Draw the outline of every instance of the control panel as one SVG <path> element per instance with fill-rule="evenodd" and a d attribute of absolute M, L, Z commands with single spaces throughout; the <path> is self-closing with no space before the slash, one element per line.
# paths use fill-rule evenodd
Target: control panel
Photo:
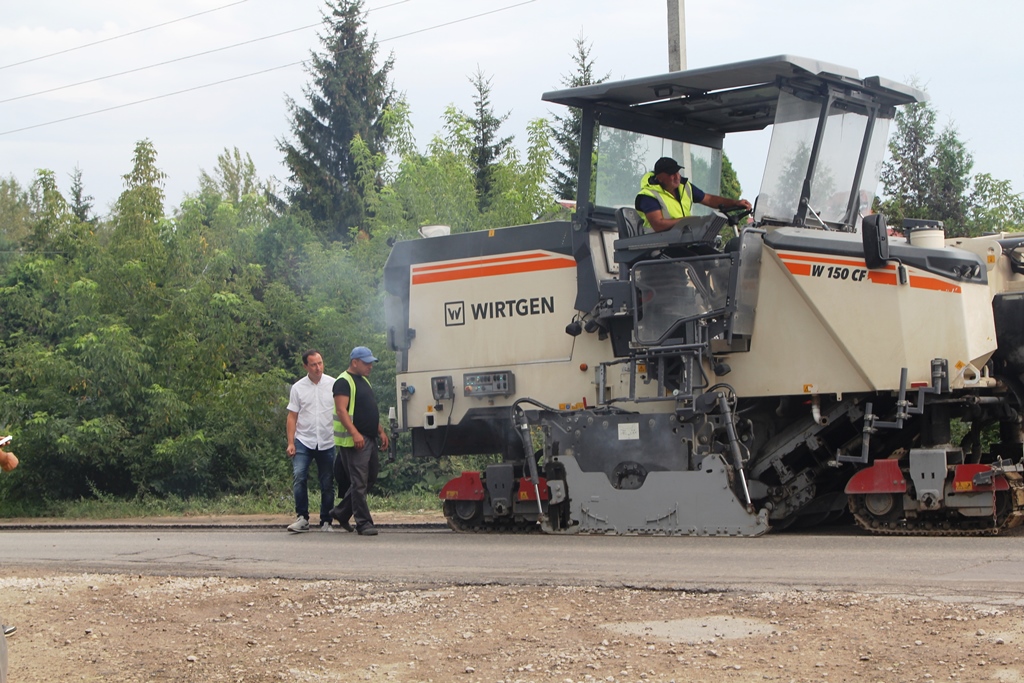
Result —
<path fill-rule="evenodd" d="M 515 394 L 515 377 L 511 371 L 493 371 L 493 372 L 465 374 L 463 378 L 464 395 L 468 397 L 507 396 Z"/>

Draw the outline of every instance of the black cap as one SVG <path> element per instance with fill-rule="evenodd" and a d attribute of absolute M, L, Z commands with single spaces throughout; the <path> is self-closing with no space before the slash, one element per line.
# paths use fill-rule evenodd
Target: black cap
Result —
<path fill-rule="evenodd" d="M 653 171 L 654 175 L 665 173 L 674 174 L 683 168 L 674 159 L 667 157 L 662 157 L 655 163 Z"/>

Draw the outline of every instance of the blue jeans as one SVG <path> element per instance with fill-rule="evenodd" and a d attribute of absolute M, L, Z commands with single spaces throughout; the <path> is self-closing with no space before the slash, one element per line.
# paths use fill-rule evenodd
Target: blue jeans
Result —
<path fill-rule="evenodd" d="M 309 518 L 307 481 L 311 462 L 316 461 L 321 494 L 320 523 L 329 523 L 331 519 L 329 513 L 334 505 L 333 476 L 333 465 L 335 450 L 333 446 L 328 449 L 315 450 L 307 448 L 303 443 L 296 438 L 295 443 L 296 454 L 293 458 L 293 491 L 295 502 L 296 515 Z"/>

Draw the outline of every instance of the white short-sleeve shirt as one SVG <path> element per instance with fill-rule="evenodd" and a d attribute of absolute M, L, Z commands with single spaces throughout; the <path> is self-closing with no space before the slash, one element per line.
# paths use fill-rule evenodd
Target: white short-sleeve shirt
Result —
<path fill-rule="evenodd" d="M 319 382 L 315 385 L 307 375 L 292 385 L 287 410 L 298 414 L 297 420 L 295 438 L 308 448 L 315 450 L 326 450 L 334 447 L 334 432 L 333 428 L 334 414 L 333 385 L 336 379 L 324 373 Z"/>

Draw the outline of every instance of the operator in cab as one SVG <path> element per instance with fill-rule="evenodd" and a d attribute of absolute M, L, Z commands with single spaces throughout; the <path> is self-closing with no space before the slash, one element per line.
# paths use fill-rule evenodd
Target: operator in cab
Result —
<path fill-rule="evenodd" d="M 681 166 L 672 158 L 662 157 L 655 163 L 653 172 L 646 173 L 641 180 L 641 187 L 635 201 L 635 208 L 644 218 L 644 225 L 658 232 L 668 230 L 681 219 L 690 215 L 693 203 L 699 203 L 716 210 L 739 208 L 751 210 L 751 205 L 746 199 L 735 200 L 704 192 L 680 175 Z"/>

